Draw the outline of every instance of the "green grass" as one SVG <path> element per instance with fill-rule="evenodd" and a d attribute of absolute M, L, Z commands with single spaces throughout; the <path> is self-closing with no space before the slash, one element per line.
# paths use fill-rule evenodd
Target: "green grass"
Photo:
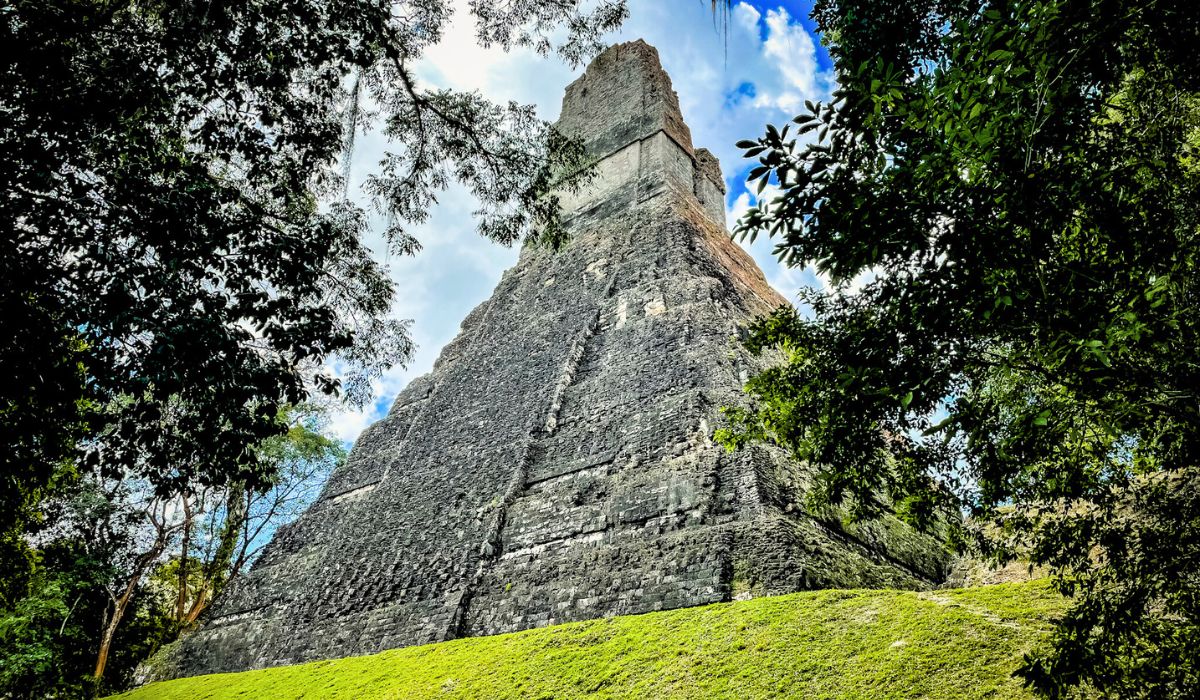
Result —
<path fill-rule="evenodd" d="M 153 684 L 119 696 L 129 700 L 288 698 L 342 698 L 354 700 L 437 698 L 565 698 L 585 696 L 621 698 L 939 698 L 954 699 L 1030 697 L 1012 675 L 1023 654 L 1041 641 L 1066 602 L 1040 582 L 918 593 L 891 591 L 820 591 L 557 626 L 500 636 L 465 639 L 359 657 L 239 673 L 203 676 Z"/>

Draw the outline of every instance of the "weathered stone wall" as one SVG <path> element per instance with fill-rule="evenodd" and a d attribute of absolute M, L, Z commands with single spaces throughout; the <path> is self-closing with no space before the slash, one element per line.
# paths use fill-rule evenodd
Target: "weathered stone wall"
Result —
<path fill-rule="evenodd" d="M 560 127 L 587 140 L 600 174 L 589 191 L 566 201 L 572 241 L 560 252 L 527 247 L 489 300 L 470 314 L 429 375 L 413 381 L 397 398 L 387 418 L 366 430 L 313 509 L 276 536 L 254 568 L 217 602 L 203 627 L 178 649 L 179 674 L 227 671 L 367 653 L 458 636 L 491 634 L 566 621 L 715 602 L 739 596 L 835 586 L 920 587 L 940 578 L 947 561 L 940 545 L 892 520 L 854 528 L 810 516 L 799 503 L 808 472 L 772 449 L 759 446 L 729 455 L 710 441 L 720 406 L 742 402 L 740 387 L 759 364 L 730 342 L 739 325 L 784 303 L 724 229 L 724 189 L 715 157 L 694 149 L 655 49 L 637 41 L 608 49 L 567 90 Z"/>

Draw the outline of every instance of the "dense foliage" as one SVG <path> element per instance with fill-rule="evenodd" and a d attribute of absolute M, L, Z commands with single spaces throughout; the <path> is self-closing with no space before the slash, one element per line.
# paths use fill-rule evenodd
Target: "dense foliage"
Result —
<path fill-rule="evenodd" d="M 76 681 L 74 655 L 93 659 L 99 677 L 110 654 L 124 675 L 143 640 L 120 641 L 150 599 L 142 588 L 177 549 L 174 621 L 197 614 L 254 547 L 226 526 L 255 516 L 255 500 L 280 496 L 279 484 L 297 479 L 271 440 L 290 440 L 282 409 L 323 393 L 353 402 L 367 398 L 371 378 L 412 353 L 405 323 L 390 317 L 393 283 L 364 242 L 368 213 L 352 202 L 345 184 L 355 135 L 371 123 L 389 139 L 388 151 L 365 184 L 366 195 L 390 223 L 384 237 L 393 254 L 409 254 L 420 247 L 406 227 L 426 220 L 440 190 L 457 180 L 479 199 L 479 233 L 502 243 L 561 240 L 554 189 L 577 182 L 581 152 L 522 104 L 495 105 L 477 94 L 433 89 L 416 80 L 415 64 L 443 35 L 454 9 L 449 0 L 180 0 L 0 0 L 0 248 L 0 315 L 5 322 L 0 354 L 0 632 L 6 647 L 2 683 L 27 694 L 68 693 Z M 600 36 L 626 16 L 624 1 L 470 2 L 481 45 L 528 46 L 579 62 L 597 49 Z M 111 551 L 62 524 L 63 510 L 90 493 L 113 510 L 73 519 L 112 528 Z M 191 552 L 198 529 L 173 521 L 172 503 L 205 508 L 219 546 L 209 552 Z M 88 566 L 58 551 L 88 551 Z M 128 515 L 154 535 L 133 535 Z"/>
<path fill-rule="evenodd" d="M 395 253 L 413 252 L 418 246 L 404 226 L 424 220 L 439 191 L 456 179 L 478 197 L 480 233 L 507 244 L 533 234 L 555 239 L 555 176 L 577 162 L 579 149 L 558 136 L 526 106 L 492 104 L 478 95 L 419 86 L 412 70 L 426 48 L 439 40 L 453 10 L 449 2 L 358 0 L 135 2 L 131 0 L 7 0 L 0 8 L 0 192 L 0 309 L 5 317 L 0 404 L 5 449 L 0 466 L 0 528 L 10 564 L 22 558 L 18 533 L 32 522 L 46 490 L 68 479 L 78 466 L 146 476 L 164 493 L 193 483 L 264 482 L 270 477 L 250 447 L 276 431 L 279 407 L 340 386 L 326 368 L 335 360 L 348 370 L 340 387 L 351 400 L 365 396 L 369 378 L 411 353 L 404 324 L 388 317 L 393 284 L 362 242 L 367 213 L 345 199 L 337 161 L 372 108 L 393 146 L 367 186 L 392 223 L 386 238 Z M 559 51 L 575 61 L 595 49 L 598 35 L 625 17 L 622 0 L 595 3 L 472 2 L 481 42 L 551 49 L 550 32 L 566 27 Z"/>
<path fill-rule="evenodd" d="M 345 458 L 344 448 L 326 434 L 327 426 L 320 411 L 310 405 L 287 409 L 278 418 L 287 432 L 263 441 L 255 449 L 274 475 L 270 486 L 251 488 L 236 483 L 163 499 L 144 478 L 106 479 L 96 470 L 74 481 L 45 508 L 43 527 L 34 540 L 36 562 L 25 594 L 0 609 L 0 697 L 82 697 L 96 690 L 118 690 L 128 686 L 140 662 L 188 629 L 223 587 L 246 571 L 277 527 L 294 519 L 314 498 L 330 472 Z"/>
<path fill-rule="evenodd" d="M 750 380 L 748 390 L 759 400 L 752 411 L 734 411 L 721 437 L 732 447 L 748 440 L 771 440 L 818 467 L 817 499 L 850 502 L 863 515 L 895 507 L 919 523 L 949 504 L 970 509 L 981 545 L 1002 559 L 1019 552 L 1051 567 L 1075 603 L 1057 630 L 1052 651 L 1030 657 L 1022 672 L 1029 683 L 1054 698 L 1093 689 L 1114 697 L 1194 697 L 1200 686 L 1200 331 L 1200 5 L 1188 0 L 1145 3 L 1116 0 L 823 0 L 813 12 L 836 66 L 839 86 L 829 104 L 813 105 L 792 124 L 740 145 L 761 162 L 749 179 L 778 186 L 778 197 L 763 197 L 738 225 L 742 236 L 773 235 L 782 261 L 815 265 L 834 281 L 833 293 L 805 292 L 803 311 L 786 308 L 752 326 L 749 348 L 781 353 L 782 363 Z"/>

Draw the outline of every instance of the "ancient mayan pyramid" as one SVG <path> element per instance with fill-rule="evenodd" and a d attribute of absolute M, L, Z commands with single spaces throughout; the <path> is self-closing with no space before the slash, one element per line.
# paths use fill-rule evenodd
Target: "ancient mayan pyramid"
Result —
<path fill-rule="evenodd" d="M 566 91 L 559 128 L 584 139 L 598 163 L 594 185 L 566 203 L 572 242 L 557 252 L 529 246 L 490 297 L 464 320 L 460 335 L 444 349 L 432 372 L 414 381 L 398 396 L 387 417 L 367 430 L 314 506 L 294 524 L 279 531 L 251 572 L 216 602 L 204 626 L 176 651 L 176 675 L 238 670 L 362 654 L 456 637 L 493 634 L 588 618 L 634 613 L 821 587 L 923 587 L 941 579 L 946 562 L 942 546 L 891 519 L 855 527 L 805 513 L 801 495 L 807 471 L 767 447 L 729 454 L 710 441 L 721 406 L 742 402 L 741 385 L 758 366 L 730 342 L 741 324 L 784 303 L 724 228 L 724 184 L 715 157 L 695 147 L 655 48 L 640 41 L 608 48 Z"/>

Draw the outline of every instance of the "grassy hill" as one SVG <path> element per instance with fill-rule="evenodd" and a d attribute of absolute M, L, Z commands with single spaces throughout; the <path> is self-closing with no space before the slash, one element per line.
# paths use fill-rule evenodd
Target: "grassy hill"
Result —
<path fill-rule="evenodd" d="M 465 639 L 388 651 L 375 655 L 239 673 L 195 677 L 150 685 L 118 697 L 130 700 L 341 698 L 356 700 L 428 698 L 567 698 L 585 696 L 621 698 L 938 698 L 955 699 L 1028 697 L 1012 673 L 1024 653 L 1040 641 L 1066 603 L 1041 582 L 917 593 L 892 591 L 820 591 L 564 625 L 499 636 Z"/>

